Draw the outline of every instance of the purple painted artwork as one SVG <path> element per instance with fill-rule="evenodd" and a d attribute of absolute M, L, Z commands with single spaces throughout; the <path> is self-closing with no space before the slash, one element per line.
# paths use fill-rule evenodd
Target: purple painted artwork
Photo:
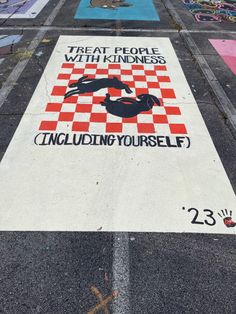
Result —
<path fill-rule="evenodd" d="M 12 14 L 16 12 L 17 10 L 17 13 L 25 13 L 34 5 L 37 0 L 4 0 L 2 1 L 0 0 L 0 4 L 2 2 L 4 3 L 0 5 L 0 10 L 1 14 L 3 12 L 10 14 Z"/>

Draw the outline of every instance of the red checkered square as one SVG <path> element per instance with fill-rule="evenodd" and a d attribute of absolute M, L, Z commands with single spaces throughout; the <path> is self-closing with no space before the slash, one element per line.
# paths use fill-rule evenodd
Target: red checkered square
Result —
<path fill-rule="evenodd" d="M 89 122 L 73 122 L 72 127 L 72 131 L 77 132 L 88 132 L 89 130 Z"/>
<path fill-rule="evenodd" d="M 109 62 L 108 67 L 108 69 L 116 69 L 120 70 L 121 69 L 120 64 L 110 64 Z"/>
<path fill-rule="evenodd" d="M 62 63 L 61 70 L 57 77 L 57 83 L 52 87 L 51 98 L 51 102 L 45 105 L 45 114 L 46 118 L 40 124 L 39 129 L 46 131 L 59 131 L 63 124 L 70 127 L 72 132 L 88 132 L 105 133 L 144 134 L 170 135 L 173 134 L 187 134 L 187 130 L 182 120 L 181 112 L 179 107 L 175 102 L 170 101 L 176 99 L 176 97 L 166 65 L 117 64 L 107 64 L 105 65 L 92 63 L 88 64 L 78 63 L 68 63 Z M 142 94 L 150 94 L 155 96 L 159 99 L 161 106 L 154 105 L 152 109 L 142 112 L 137 116 L 129 118 L 125 118 L 117 117 L 108 113 L 105 107 L 101 105 L 107 93 L 111 95 L 112 100 L 122 97 L 130 97 L 135 99 Z M 64 99 L 65 92 L 71 91 L 70 84 L 76 81 L 83 76 L 88 76 L 88 78 L 111 78 L 116 77 L 128 86 L 132 90 L 132 94 L 127 94 L 125 90 L 121 90 L 113 88 L 105 88 L 93 93 L 81 94 L 76 94 Z M 163 134 L 164 130 L 169 130 L 167 134 Z"/>
<path fill-rule="evenodd" d="M 157 66 L 157 65 L 153 68 L 155 68 L 155 71 L 167 71 L 167 70 L 166 66 Z"/>
<path fill-rule="evenodd" d="M 58 121 L 73 121 L 74 116 L 74 112 L 61 112 L 59 115 Z"/>
<path fill-rule="evenodd" d="M 57 123 L 59 122 L 56 121 L 42 121 L 40 125 L 39 130 L 48 131 L 55 131 L 57 127 Z"/>
<path fill-rule="evenodd" d="M 168 122 L 168 120 L 166 115 L 160 115 L 162 114 L 158 115 L 155 115 L 154 113 L 153 118 L 154 123 L 159 124 L 164 124 L 162 123 L 167 124 Z"/>
<path fill-rule="evenodd" d="M 157 76 L 158 80 L 158 82 L 170 82 L 170 77 L 168 76 Z"/>
<path fill-rule="evenodd" d="M 122 123 L 107 123 L 106 126 L 106 132 L 109 133 L 122 133 Z"/>
<path fill-rule="evenodd" d="M 67 88 L 67 86 L 54 86 L 51 94 L 53 96 L 64 96 L 66 92 Z"/>
<path fill-rule="evenodd" d="M 49 112 L 60 112 L 62 108 L 62 104 L 60 103 L 48 103 L 46 107 L 46 111 Z"/>
<path fill-rule="evenodd" d="M 77 104 L 76 107 L 76 112 L 88 113 L 92 112 L 92 104 Z"/>
<path fill-rule="evenodd" d="M 123 118 L 122 121 L 124 124 L 134 123 L 137 124 L 138 123 L 137 118 L 137 116 L 129 118 Z"/>
<path fill-rule="evenodd" d="M 131 88 L 135 88 L 135 82 L 133 81 L 128 81 L 122 80 L 123 83 L 126 84 Z"/>
<path fill-rule="evenodd" d="M 83 75 L 84 73 L 84 69 L 82 68 L 83 69 L 79 68 L 74 68 L 72 72 L 72 74 Z"/>
<path fill-rule="evenodd" d="M 137 65 L 135 64 L 131 66 L 133 70 L 143 70 L 144 69 L 143 65 Z"/>
<path fill-rule="evenodd" d="M 161 89 L 162 98 L 176 98 L 175 93 L 173 89 Z"/>
<path fill-rule="evenodd" d="M 106 123 L 107 119 L 107 114 L 105 113 L 91 113 L 90 121 L 92 122 L 101 123 Z"/>
<path fill-rule="evenodd" d="M 114 97 L 121 97 L 122 93 L 122 91 L 114 88 L 108 88 L 108 93 Z"/>
<path fill-rule="evenodd" d="M 137 81 L 141 81 L 146 82 L 146 76 L 136 75 L 133 76 L 135 83 Z"/>
<path fill-rule="evenodd" d="M 73 104 L 77 102 L 78 98 L 78 96 L 71 96 L 71 97 L 64 99 L 63 98 L 63 103 L 67 104 L 65 103 L 69 104 L 67 103 L 72 103 Z"/>
<path fill-rule="evenodd" d="M 156 76 L 156 71 L 152 70 L 146 70 L 145 72 L 146 76 Z"/>
<path fill-rule="evenodd" d="M 121 75 L 132 75 L 132 70 L 122 70 L 121 68 Z"/>
<path fill-rule="evenodd" d="M 179 107 L 170 107 L 166 106 L 165 109 L 167 115 L 181 115 L 181 112 Z"/>
<path fill-rule="evenodd" d="M 170 126 L 171 133 L 174 134 L 187 134 L 187 132 L 186 128 L 184 124 L 172 124 L 168 125 Z"/>
<path fill-rule="evenodd" d="M 84 66 L 88 69 L 96 69 L 98 65 L 99 64 L 92 63 L 94 64 L 87 64 Z"/>
<path fill-rule="evenodd" d="M 72 74 L 65 74 L 61 73 L 63 74 L 59 74 L 57 78 L 59 80 L 69 80 L 71 75 Z"/>
<path fill-rule="evenodd" d="M 139 123 L 138 126 L 138 132 L 141 133 L 155 133 L 155 128 L 154 124 L 148 123 Z"/>
<path fill-rule="evenodd" d="M 159 90 L 160 86 L 158 82 L 147 82 L 148 89 L 149 88 L 158 88 Z"/>
<path fill-rule="evenodd" d="M 75 64 L 73 63 L 63 63 L 62 66 L 62 68 L 68 68 L 66 69 L 70 68 L 74 68 Z"/>

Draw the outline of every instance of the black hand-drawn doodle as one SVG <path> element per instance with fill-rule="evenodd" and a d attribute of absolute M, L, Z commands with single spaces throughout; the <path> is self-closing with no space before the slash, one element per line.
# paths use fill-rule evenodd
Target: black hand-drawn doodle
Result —
<path fill-rule="evenodd" d="M 113 9 L 113 10 L 118 8 L 119 7 L 129 7 L 133 5 L 124 1 L 126 0 L 91 0 L 90 3 L 90 7 L 93 8 L 98 8 L 109 9 Z"/>
<path fill-rule="evenodd" d="M 153 107 L 155 103 L 159 106 L 160 106 L 160 102 L 157 97 L 154 96 L 149 94 L 142 94 L 136 97 L 140 100 L 137 100 L 132 98 L 126 97 L 119 98 L 115 100 L 114 101 L 110 99 L 110 94 L 106 94 L 106 96 L 103 102 L 101 102 L 101 105 L 106 107 L 107 112 L 111 114 L 119 117 L 128 118 L 136 116 L 140 113 L 145 111 L 149 111 Z"/>
<path fill-rule="evenodd" d="M 229 213 L 227 209 L 223 209 L 225 210 L 221 210 L 221 212 L 218 212 L 218 214 L 222 219 L 223 217 L 223 221 L 226 227 L 230 228 L 231 227 L 235 227 L 236 225 L 236 221 L 235 223 L 232 219 L 232 212 L 230 209 Z"/>
<path fill-rule="evenodd" d="M 125 84 L 116 77 L 110 78 L 93 79 L 89 79 L 88 76 L 83 76 L 75 83 L 70 84 L 69 87 L 71 88 L 75 88 L 75 89 L 68 92 L 64 95 L 65 99 L 73 95 L 80 94 L 96 92 L 97 91 L 104 88 L 113 88 L 121 90 L 123 89 L 129 94 L 133 93 L 132 92 L 132 91 L 127 84 Z"/>

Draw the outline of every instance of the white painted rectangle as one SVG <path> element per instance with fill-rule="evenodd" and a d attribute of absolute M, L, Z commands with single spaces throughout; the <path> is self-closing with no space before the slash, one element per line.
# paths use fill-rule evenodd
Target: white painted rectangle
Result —
<path fill-rule="evenodd" d="M 0 165 L 0 230 L 84 231 L 177 232 L 234 233 L 236 229 L 229 218 L 227 227 L 222 218 L 230 217 L 236 220 L 235 205 L 235 196 L 184 75 L 169 38 L 100 37 L 74 36 L 61 36 L 57 44 L 18 128 Z M 154 105 L 151 111 L 142 112 L 132 119 L 123 119 L 108 112 L 100 103 L 104 99 L 107 92 L 111 93 L 112 100 L 122 97 L 136 97 L 147 92 L 161 99 L 161 106 Z M 129 94 L 124 90 L 105 88 L 90 94 L 75 95 L 64 101 L 64 93 L 72 89 L 67 86 L 75 80 L 76 74 L 78 79 L 86 75 L 90 78 L 111 78 L 115 76 L 124 83 L 128 84 L 133 93 Z M 64 58 L 76 56 L 76 49 L 68 46 L 87 48 L 86 54 L 80 50 L 76 62 L 68 62 Z M 50 135 L 57 136 L 57 145 L 42 145 L 44 137 L 47 144 Z M 74 135 L 76 142 L 83 140 L 85 145 L 70 145 Z M 104 135 L 110 136 L 110 140 L 104 145 Z M 126 56 L 137 57 L 134 63 L 123 63 L 134 59 Z M 121 58 L 121 62 L 117 59 L 112 60 L 111 55 Z M 141 48 L 136 56 L 136 48 Z M 138 142 L 144 145 L 135 147 Z M 90 56 L 81 58 L 81 54 Z M 123 76 L 130 78 L 124 80 Z"/>

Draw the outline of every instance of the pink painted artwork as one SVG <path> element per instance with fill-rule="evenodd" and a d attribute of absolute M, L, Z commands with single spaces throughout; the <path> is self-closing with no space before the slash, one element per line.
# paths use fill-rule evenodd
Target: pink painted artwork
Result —
<path fill-rule="evenodd" d="M 215 39 L 211 39 L 209 40 L 218 53 L 223 59 L 224 61 L 235 75 L 236 75 L 236 40 L 229 40 Z"/>

